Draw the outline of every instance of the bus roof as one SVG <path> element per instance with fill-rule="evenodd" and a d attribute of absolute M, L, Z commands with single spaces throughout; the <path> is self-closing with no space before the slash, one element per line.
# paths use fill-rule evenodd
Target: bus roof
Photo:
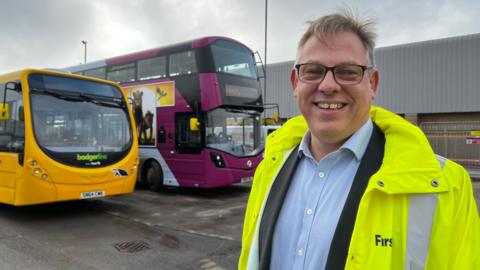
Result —
<path fill-rule="evenodd" d="M 5 79 L 3 78 L 9 78 L 5 80 L 15 80 L 20 79 L 26 74 L 35 73 L 56 74 L 64 74 L 73 75 L 69 73 L 63 70 L 42 69 L 32 68 L 25 68 L 23 69 L 17 70 L 9 73 L 1 74 L 0 75 L 1 80 Z M 74 75 L 75 76 L 79 77 L 77 76 L 79 75 Z"/>
<path fill-rule="evenodd" d="M 108 65 L 114 65 L 132 62 L 137 60 L 150 58 L 159 55 L 163 51 L 173 50 L 178 47 L 184 47 L 197 48 L 201 47 L 206 46 L 218 40 L 226 40 L 234 42 L 239 44 L 243 46 L 247 46 L 240 42 L 231 38 L 220 36 L 207 36 L 205 37 L 199 38 L 188 41 L 167 45 L 162 47 L 158 47 L 136 52 L 96 61 L 90 63 L 77 65 L 69 67 L 63 69 L 67 71 L 74 72 L 92 69 Z"/>
<path fill-rule="evenodd" d="M 106 84 L 110 84 L 120 88 L 120 85 L 114 82 L 106 80 L 93 77 L 89 77 L 76 74 L 72 74 L 72 73 L 65 70 L 42 69 L 30 68 L 26 68 L 19 70 L 15 71 L 4 74 L 0 74 L 0 82 L 3 82 L 13 80 L 18 80 L 23 78 L 23 77 L 32 73 L 37 73 L 53 75 L 61 76 L 80 79 L 100 82 Z"/>

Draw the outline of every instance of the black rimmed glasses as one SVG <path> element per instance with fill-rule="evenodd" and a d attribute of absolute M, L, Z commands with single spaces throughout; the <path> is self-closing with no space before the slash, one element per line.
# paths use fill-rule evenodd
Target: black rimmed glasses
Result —
<path fill-rule="evenodd" d="M 295 65 L 295 69 L 297 70 L 298 77 L 300 81 L 305 83 L 312 84 L 317 84 L 321 83 L 324 79 L 328 71 L 332 71 L 334 79 L 338 84 L 343 85 L 351 85 L 360 83 L 362 81 L 365 71 L 374 68 L 370 65 L 368 66 L 353 64 L 344 64 L 331 67 L 326 66 L 315 63 L 304 63 Z"/>

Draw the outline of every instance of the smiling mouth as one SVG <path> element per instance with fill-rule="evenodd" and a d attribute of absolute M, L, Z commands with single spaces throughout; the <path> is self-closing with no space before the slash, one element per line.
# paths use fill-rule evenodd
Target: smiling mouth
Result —
<path fill-rule="evenodd" d="M 344 103 L 316 103 L 316 106 L 322 109 L 331 110 L 338 110 L 343 108 L 343 107 L 347 105 Z"/>

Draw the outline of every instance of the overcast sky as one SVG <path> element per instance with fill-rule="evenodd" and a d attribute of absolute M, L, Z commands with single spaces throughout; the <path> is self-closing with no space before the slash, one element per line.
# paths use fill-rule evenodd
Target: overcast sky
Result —
<path fill-rule="evenodd" d="M 87 62 L 93 61 L 209 35 L 218 35 L 227 36 L 241 41 L 264 57 L 265 1 L 258 0 L 74 0 L 0 0 L 0 74 L 28 67 L 37 68 L 59 68 L 78 64 L 84 60 L 84 46 L 80 40 L 87 40 Z M 315 0 L 268 0 L 268 23 L 267 56 L 268 63 L 294 60 L 297 41 L 307 27 L 306 21 L 311 20 L 345 5 L 376 18 L 378 33 L 377 47 L 476 33 L 480 33 L 480 1 L 452 0 L 433 0 L 373 1 L 369 0 L 351 1 Z"/>

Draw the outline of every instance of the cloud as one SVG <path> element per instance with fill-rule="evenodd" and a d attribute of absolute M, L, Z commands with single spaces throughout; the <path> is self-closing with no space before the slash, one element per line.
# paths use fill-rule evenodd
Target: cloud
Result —
<path fill-rule="evenodd" d="M 88 4 L 78 1 L 54 1 L 52 0 L 40 1 L 6 1 L 2 2 L 2 16 L 0 16 L 0 49 L 0 67 L 1 71 L 10 71 L 28 67 L 34 67 L 38 68 L 45 67 L 58 63 L 58 59 L 72 57 L 73 40 L 75 40 L 75 47 L 80 48 L 80 40 L 76 40 L 76 36 L 89 29 L 88 23 L 94 14 L 86 12 L 85 8 Z"/>
<path fill-rule="evenodd" d="M 190 0 L 103 0 L 99 1 L 67 0 L 60 1 L 54 0 L 3 0 L 2 5 L 2 14 L 0 23 L 0 73 L 31 67 L 41 68 L 48 67 L 56 68 L 69 66 L 83 62 L 84 50 L 81 40 L 88 40 L 88 60 L 92 61 L 188 40 L 209 35 L 222 35 L 237 39 L 264 56 L 264 1 L 246 0 L 210 0 L 206 1 Z M 324 1 L 308 0 L 294 2 L 287 0 L 269 0 L 268 5 L 268 63 L 291 60 L 295 57 L 297 42 L 307 27 L 306 21 L 314 19 L 345 5 L 350 5 L 361 13 L 366 12 L 378 18 L 379 46 L 384 46 L 429 39 L 480 32 L 480 25 L 476 22 L 480 12 L 480 2 L 461 0 L 418 1 L 410 0 L 399 1 L 387 0 L 377 3 L 365 0 L 356 1 L 350 0 L 341 3 L 331 0 Z"/>
<path fill-rule="evenodd" d="M 380 17 L 380 33 L 379 46 L 386 46 L 448 37 L 476 33 L 480 32 L 480 27 L 475 21 L 479 14 L 480 7 L 480 3 L 472 3 L 468 1 L 408 1 L 401 5 L 397 5 L 384 6 L 381 10 L 377 10 L 377 14 L 389 14 Z"/>

